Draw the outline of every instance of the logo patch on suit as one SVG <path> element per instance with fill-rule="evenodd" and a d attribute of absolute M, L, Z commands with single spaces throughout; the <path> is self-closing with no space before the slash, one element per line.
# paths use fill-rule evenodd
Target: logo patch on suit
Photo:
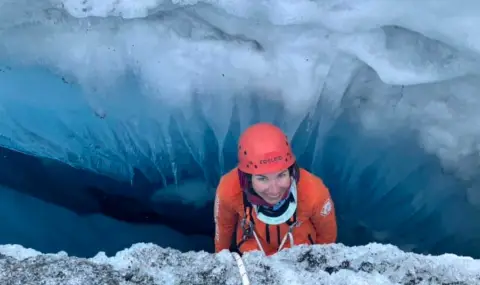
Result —
<path fill-rule="evenodd" d="M 322 216 L 326 216 L 330 214 L 332 210 L 333 207 L 331 199 L 328 199 L 324 204 L 322 208 L 321 213 Z"/>

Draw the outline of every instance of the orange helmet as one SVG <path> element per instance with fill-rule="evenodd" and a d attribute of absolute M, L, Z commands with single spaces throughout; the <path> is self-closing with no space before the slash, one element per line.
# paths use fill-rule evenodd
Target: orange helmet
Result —
<path fill-rule="evenodd" d="M 285 170 L 294 164 L 296 160 L 287 137 L 280 128 L 268 123 L 258 123 L 246 129 L 239 139 L 238 152 L 238 158 L 239 162 L 238 169 L 245 173 L 257 175 Z"/>

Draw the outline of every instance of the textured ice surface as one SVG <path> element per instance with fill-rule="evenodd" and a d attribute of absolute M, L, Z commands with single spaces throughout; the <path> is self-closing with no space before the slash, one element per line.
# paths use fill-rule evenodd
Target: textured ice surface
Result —
<path fill-rule="evenodd" d="M 239 133 L 252 122 L 263 120 L 275 122 L 293 138 L 295 150 L 302 164 L 324 178 L 338 206 L 341 240 L 351 243 L 374 240 L 421 252 L 451 252 L 480 256 L 480 213 L 479 104 L 480 1 L 406 0 L 343 0 L 309 1 L 305 0 L 177 1 L 0 0 L 0 145 L 31 154 L 51 158 L 127 181 L 133 179 L 134 168 L 142 171 L 149 180 L 166 184 L 201 176 L 211 184 L 235 163 L 235 143 Z M 212 188 L 199 183 L 192 193 L 176 193 L 170 200 L 181 197 L 209 199 L 214 197 L 197 192 Z M 152 202 L 170 192 L 152 194 Z"/>
<path fill-rule="evenodd" d="M 202 168 L 221 168 L 224 157 L 207 158 L 208 154 L 222 151 L 228 131 L 238 133 L 231 121 L 238 122 L 240 130 L 257 119 L 276 121 L 292 136 L 303 118 L 320 104 L 322 113 L 311 120 L 333 120 L 330 114 L 362 108 L 355 114 L 365 133 L 392 131 L 401 124 L 418 131 L 418 143 L 428 152 L 439 156 L 443 164 L 464 177 L 473 177 L 473 168 L 478 166 L 478 81 L 480 42 L 477 13 L 480 5 L 477 1 L 395 1 L 391 0 L 349 1 L 213 1 L 69 1 L 1 0 L 0 5 L 0 58 L 3 63 L 0 84 L 2 144 L 26 152 L 55 158 L 71 164 L 125 179 L 130 177 L 135 166 L 155 181 L 191 169 L 191 162 Z M 354 82 L 360 66 L 372 67 L 381 80 Z M 248 96 L 262 100 L 265 104 L 254 110 Z M 314 133 L 318 127 L 312 126 L 307 133 Z"/>
<path fill-rule="evenodd" d="M 423 256 L 403 252 L 392 246 L 370 244 L 366 246 L 349 248 L 342 245 L 324 246 L 303 246 L 283 252 L 268 258 L 262 257 L 260 251 L 244 255 L 243 260 L 251 284 L 262 285 L 330 284 L 335 285 L 377 284 L 382 285 L 405 284 L 452 284 L 461 285 L 480 284 L 480 261 L 451 255 L 437 256 Z M 130 248 L 120 252 L 110 258 L 101 253 L 90 259 L 70 257 L 63 253 L 46 255 L 18 246 L 0 246 L 0 280 L 1 284 L 20 285 L 55 284 L 72 285 L 117 284 L 121 285 L 190 284 L 242 284 L 237 266 L 232 256 L 226 250 L 217 255 L 200 252 L 181 253 L 175 250 L 165 249 L 149 244 L 135 244 Z"/>

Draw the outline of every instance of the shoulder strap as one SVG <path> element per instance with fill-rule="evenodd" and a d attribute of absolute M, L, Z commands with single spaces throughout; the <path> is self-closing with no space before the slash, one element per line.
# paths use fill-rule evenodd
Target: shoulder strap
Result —
<path fill-rule="evenodd" d="M 242 189 L 243 204 L 244 212 L 244 216 L 241 221 L 241 227 L 243 232 L 242 235 L 242 240 L 237 244 L 237 248 L 240 249 L 241 245 L 249 238 L 253 235 L 254 225 L 254 219 L 252 219 L 252 206 L 250 202 L 248 200 L 244 191 Z"/>
<path fill-rule="evenodd" d="M 248 199 L 244 191 L 242 190 L 243 203 L 245 218 L 247 222 L 250 222 L 254 224 L 254 219 L 252 219 L 252 210 L 253 206 L 252 205 Z"/>

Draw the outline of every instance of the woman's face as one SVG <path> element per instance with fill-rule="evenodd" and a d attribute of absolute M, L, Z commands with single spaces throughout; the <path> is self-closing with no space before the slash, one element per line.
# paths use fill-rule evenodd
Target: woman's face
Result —
<path fill-rule="evenodd" d="M 260 175 L 252 175 L 252 186 L 255 192 L 268 203 L 273 205 L 277 203 L 281 200 L 285 193 L 285 192 L 289 190 L 291 184 L 291 180 L 290 175 L 288 169 L 278 172 Z"/>

